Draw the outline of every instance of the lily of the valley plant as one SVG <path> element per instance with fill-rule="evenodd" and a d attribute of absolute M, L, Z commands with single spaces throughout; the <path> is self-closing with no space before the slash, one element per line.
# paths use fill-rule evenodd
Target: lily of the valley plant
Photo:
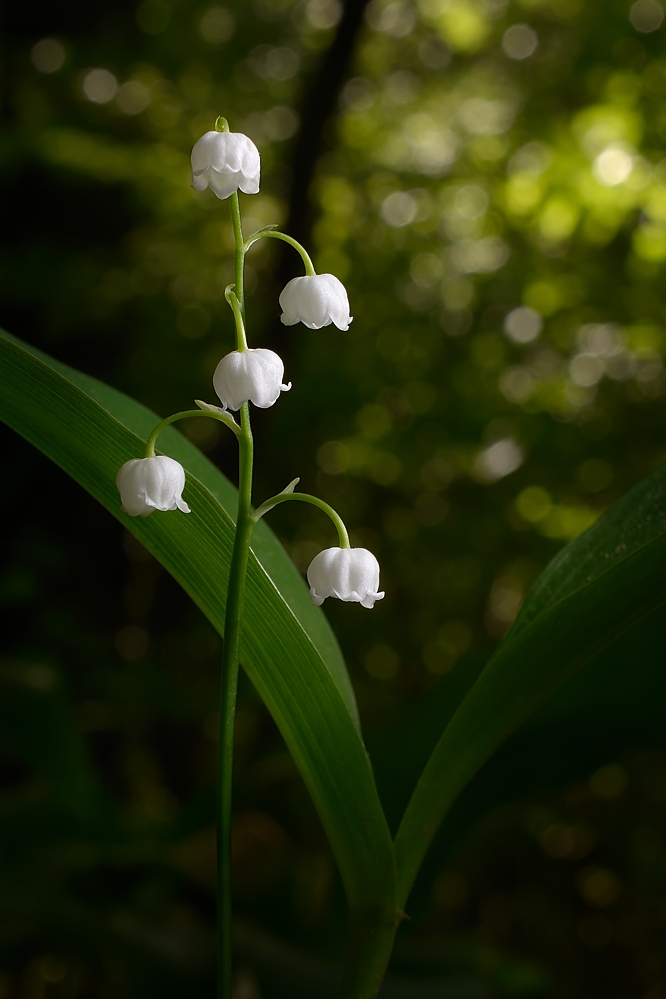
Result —
<path fill-rule="evenodd" d="M 293 490 L 297 480 L 252 511 L 253 445 L 249 404 L 265 409 L 273 406 L 292 383 L 284 384 L 284 363 L 274 351 L 261 347 L 249 347 L 246 330 L 243 272 L 246 253 L 257 239 L 271 237 L 285 240 L 300 253 L 307 273 L 290 281 L 278 297 L 285 326 L 300 322 L 315 330 L 334 323 L 340 330 L 347 330 L 352 320 L 347 293 L 341 282 L 332 274 L 316 274 L 308 253 L 297 241 L 271 227 L 243 237 L 238 191 L 253 195 L 259 192 L 260 156 L 256 146 L 247 136 L 229 131 L 226 119 L 218 118 L 216 128 L 199 138 L 192 151 L 192 187 L 199 192 L 209 187 L 220 200 L 229 200 L 235 240 L 235 282 L 227 287 L 225 296 L 235 319 L 236 349 L 221 358 L 213 375 L 213 386 L 222 407 L 196 400 L 197 409 L 176 413 L 157 425 L 148 439 L 144 457 L 127 461 L 118 472 L 116 480 L 124 511 L 131 516 L 148 516 L 154 511 L 192 512 L 182 496 L 186 480 L 185 470 L 177 461 L 154 452 L 160 431 L 177 420 L 205 416 L 222 422 L 237 436 L 240 460 L 237 519 L 228 588 L 223 657 L 218 828 L 218 970 L 220 999 L 231 998 L 232 972 L 230 861 L 233 737 L 246 578 L 252 526 L 271 509 L 284 501 L 301 501 L 315 505 L 329 516 L 338 532 L 339 546 L 326 549 L 314 558 L 307 573 L 312 603 L 320 606 L 328 596 L 370 607 L 385 594 L 379 591 L 379 564 L 372 553 L 363 548 L 351 548 L 347 529 L 336 511 L 319 498 Z M 239 412 L 238 422 L 230 411 Z"/>
<path fill-rule="evenodd" d="M 374 999 L 385 975 L 397 931 L 423 859 L 452 804 L 499 745 L 563 683 L 588 663 L 603 686 L 629 663 L 646 662 L 663 675 L 663 618 L 666 599 L 666 464 L 657 470 L 554 558 L 535 584 L 513 626 L 442 725 L 442 732 L 414 789 L 394 837 L 390 831 L 363 742 L 351 684 L 337 645 L 316 607 L 331 597 L 371 608 L 382 596 L 377 559 L 368 550 L 351 547 L 345 524 L 331 507 L 316 497 L 294 491 L 298 479 L 254 509 L 252 505 L 253 441 L 250 422 L 251 407 L 270 408 L 291 388 L 280 357 L 268 347 L 247 345 L 243 285 L 244 257 L 258 238 L 281 238 L 299 252 L 307 272 L 289 283 L 280 296 L 284 324 L 347 329 L 352 321 L 346 291 L 333 275 L 317 275 L 306 251 L 294 239 L 272 227 L 243 236 L 238 191 L 253 195 L 259 190 L 260 157 L 248 137 L 232 133 L 221 118 L 196 144 L 192 154 L 192 184 L 197 191 L 211 190 L 230 205 L 235 242 L 235 281 L 226 290 L 236 329 L 236 348 L 218 361 L 213 382 L 217 400 L 164 419 L 146 436 L 146 410 L 133 400 L 0 331 L 0 417 L 49 456 L 129 527 L 184 587 L 224 638 L 218 809 L 219 999 L 231 999 L 231 910 L 229 853 L 233 733 L 243 616 L 243 664 L 274 717 L 311 794 L 334 853 L 350 907 L 350 942 L 339 999 Z M 306 501 L 326 513 L 337 530 L 339 544 L 317 554 L 307 572 L 310 599 L 278 542 L 258 520 L 280 502 Z M 236 436 L 240 460 L 237 498 L 224 477 L 183 438 L 166 434 L 175 456 L 155 453 L 158 436 L 170 423 L 194 416 L 219 420 Z M 662 693 L 643 689 L 645 675 L 639 671 L 642 697 L 657 702 Z"/>

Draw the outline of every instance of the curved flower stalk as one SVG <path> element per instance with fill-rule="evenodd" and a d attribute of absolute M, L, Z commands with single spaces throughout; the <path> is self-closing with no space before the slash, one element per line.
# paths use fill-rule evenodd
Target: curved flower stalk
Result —
<path fill-rule="evenodd" d="M 177 413 L 165 419 L 153 430 L 146 444 L 145 457 L 138 459 L 131 459 L 123 464 L 117 473 L 116 482 L 121 498 L 121 510 L 131 516 L 149 516 L 154 510 L 168 512 L 178 509 L 185 513 L 191 513 L 190 506 L 181 498 L 186 482 L 185 471 L 180 463 L 168 456 L 155 454 L 155 445 L 159 435 L 165 427 L 179 420 L 194 417 L 209 417 L 225 424 L 237 435 L 240 429 L 231 415 L 216 407 L 197 401 L 199 409 Z"/>
<path fill-rule="evenodd" d="M 310 256 L 299 242 L 286 234 L 276 231 L 275 227 L 269 226 L 253 234 L 245 243 L 245 251 L 260 238 L 276 238 L 288 243 L 299 253 L 305 266 L 306 274 L 289 281 L 279 296 L 279 303 L 282 310 L 281 320 L 284 325 L 290 326 L 300 322 L 312 329 L 319 329 L 332 324 L 346 332 L 353 319 L 350 313 L 348 294 L 342 282 L 332 274 L 317 274 Z"/>
<path fill-rule="evenodd" d="M 280 503 L 292 500 L 309 503 L 324 511 L 333 522 L 338 532 L 340 546 L 327 549 L 315 556 L 307 571 L 311 599 L 315 606 L 320 606 L 327 597 L 333 596 L 346 602 L 358 602 L 370 610 L 376 601 L 383 599 L 385 593 L 379 591 L 379 565 L 374 555 L 365 548 L 351 548 L 347 530 L 342 520 L 334 509 L 323 500 L 305 493 L 298 493 L 293 490 L 300 479 L 295 479 L 280 493 L 266 501 L 257 510 L 254 515 L 255 522 Z"/>

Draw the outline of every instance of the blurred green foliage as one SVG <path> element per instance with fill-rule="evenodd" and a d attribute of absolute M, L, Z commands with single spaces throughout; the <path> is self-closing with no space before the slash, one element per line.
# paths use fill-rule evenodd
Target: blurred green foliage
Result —
<path fill-rule="evenodd" d="M 315 264 L 346 281 L 355 318 L 349 333 L 279 326 L 278 248 L 262 240 L 252 251 L 248 277 L 250 338 L 283 354 L 294 388 L 269 414 L 257 413 L 258 501 L 295 477 L 336 506 L 351 526 L 353 541 L 377 552 L 387 597 L 374 611 L 326 604 L 350 666 L 380 787 L 394 821 L 445 719 L 517 612 L 526 590 L 551 556 L 664 459 L 666 195 L 666 58 L 662 6 L 655 0 L 419 0 L 370 3 L 311 186 Z M 0 593 L 6 611 L 2 668 L 1 997 L 209 994 L 212 978 L 214 741 L 220 644 L 212 631 L 143 549 L 25 444 L 4 433 L 7 485 L 1 498 L 6 526 Z M 168 414 L 212 395 L 211 371 L 232 342 L 232 322 L 222 293 L 231 276 L 231 233 L 224 204 L 189 189 L 190 146 L 222 114 L 259 144 L 263 167 L 262 194 L 242 200 L 246 231 L 286 219 L 292 198 L 290 164 L 303 106 L 342 15 L 338 0 L 265 0 L 221 6 L 172 0 L 90 5 L 71 1 L 4 11 L 5 129 L 3 142 L 2 323 L 7 329 Z M 601 735 L 593 693 L 575 723 L 541 717 L 482 773 L 434 850 L 396 954 L 397 973 L 449 976 L 437 996 L 662 997 L 666 988 L 665 781 L 662 725 L 640 721 L 654 687 L 642 676 L 630 724 L 618 708 Z M 244 995 L 278 995 L 281 964 L 257 926 L 332 959 L 345 930 L 340 891 L 327 845 L 292 765 L 253 690 L 243 690 L 238 723 L 236 890 Z M 284 507 L 270 517 L 300 568 L 333 539 L 317 512 Z M 234 449 L 209 420 L 183 429 L 231 475 Z M 312 970 L 284 945 L 287 981 Z"/>

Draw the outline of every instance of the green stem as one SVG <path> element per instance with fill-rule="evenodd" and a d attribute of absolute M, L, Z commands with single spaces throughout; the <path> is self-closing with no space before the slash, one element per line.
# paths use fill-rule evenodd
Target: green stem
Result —
<path fill-rule="evenodd" d="M 339 999 L 375 999 L 384 978 L 391 954 L 398 925 L 403 917 L 403 913 L 373 908 L 352 910 L 350 922 L 350 945 L 339 994 Z"/>
<path fill-rule="evenodd" d="M 244 403 L 240 413 L 238 506 L 227 593 L 224 634 L 219 745 L 217 853 L 218 923 L 218 999 L 231 999 L 232 975 L 231 826 L 234 732 L 244 601 L 250 540 L 253 523 L 251 508 L 253 465 L 253 440 L 250 422 L 249 403 Z M 245 309 L 243 275 L 245 253 L 238 195 L 236 191 L 230 198 L 230 209 L 235 239 L 235 288 L 228 296 L 236 320 L 237 350 L 247 349 L 243 319 Z"/>
<path fill-rule="evenodd" d="M 218 876 L 218 999 L 231 999 L 232 971 L 231 927 L 232 923 L 231 885 L 231 818 L 234 730 L 243 612 L 250 537 L 254 521 L 251 514 L 251 502 L 253 459 L 253 443 L 249 414 L 249 404 L 245 403 L 241 409 L 240 460 L 237 520 L 229 576 L 224 634 L 219 752 L 219 784 L 217 838 Z"/>
<path fill-rule="evenodd" d="M 179 412 L 168 417 L 163 420 L 154 428 L 149 437 L 146 445 L 145 454 L 145 458 L 155 457 L 155 447 L 158 436 L 166 427 L 175 422 L 184 419 L 198 417 L 214 418 L 228 426 L 238 437 L 240 429 L 231 415 L 218 410 L 216 409 L 199 409 Z"/>
<path fill-rule="evenodd" d="M 345 525 L 341 518 L 333 508 L 323 500 L 309 494 L 292 492 L 278 494 L 266 501 L 258 507 L 253 516 L 253 523 L 257 521 L 274 507 L 283 502 L 294 500 L 308 503 L 320 509 L 327 514 L 334 524 L 337 530 L 341 548 L 350 548 L 349 536 Z"/>
<path fill-rule="evenodd" d="M 277 238 L 287 243 L 295 249 L 300 255 L 304 263 L 307 276 L 316 276 L 316 271 L 309 255 L 303 246 L 296 240 L 292 237 L 284 233 L 274 230 L 267 230 L 258 231 L 250 237 L 244 245 L 245 253 L 249 249 L 252 244 L 261 238 Z"/>
<path fill-rule="evenodd" d="M 242 226 L 238 193 L 236 190 L 229 198 L 230 210 L 234 234 L 236 250 L 235 251 L 235 293 L 240 305 L 241 315 L 245 313 L 244 298 L 244 260 L 246 249 L 243 240 Z"/>
<path fill-rule="evenodd" d="M 233 311 L 236 327 L 236 334 L 237 348 L 240 352 L 248 350 L 246 334 L 242 308 L 239 300 L 234 291 L 234 285 L 229 285 L 225 291 L 225 298 Z"/>

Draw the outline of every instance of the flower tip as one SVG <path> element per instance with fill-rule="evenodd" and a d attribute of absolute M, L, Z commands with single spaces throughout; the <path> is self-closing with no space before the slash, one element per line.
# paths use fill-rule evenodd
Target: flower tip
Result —
<path fill-rule="evenodd" d="M 364 598 L 360 602 L 362 606 L 368 609 L 373 609 L 375 602 L 376 602 L 384 598 L 385 594 L 384 590 L 379 592 L 366 594 Z"/>
<path fill-rule="evenodd" d="M 310 588 L 310 594 L 313 606 L 321 606 L 324 602 L 324 597 L 318 596 L 313 588 Z"/>

